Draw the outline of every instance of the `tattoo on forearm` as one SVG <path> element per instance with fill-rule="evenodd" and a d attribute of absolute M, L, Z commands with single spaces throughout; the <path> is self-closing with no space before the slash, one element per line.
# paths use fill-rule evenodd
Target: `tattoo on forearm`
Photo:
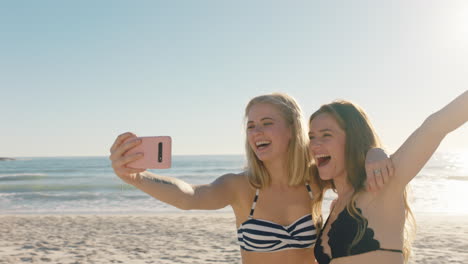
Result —
<path fill-rule="evenodd" d="M 175 184 L 170 181 L 165 180 L 156 178 L 142 176 L 142 179 L 145 180 L 157 183 L 167 184 L 169 185 L 173 185 Z"/>

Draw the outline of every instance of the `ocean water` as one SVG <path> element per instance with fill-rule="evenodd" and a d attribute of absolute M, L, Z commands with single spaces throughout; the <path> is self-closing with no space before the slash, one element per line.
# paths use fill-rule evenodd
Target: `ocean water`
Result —
<path fill-rule="evenodd" d="M 179 212 L 180 210 L 160 202 L 135 188 L 125 184 L 114 174 L 107 157 L 54 157 L 52 158 L 19 158 L 13 161 L 0 161 L 0 214 L 36 214 L 40 213 L 53 214 L 139 214 L 165 212 Z M 412 182 L 412 207 L 415 212 L 440 213 L 459 213 L 468 214 L 468 206 L 465 201 L 468 197 L 468 159 L 466 155 L 451 153 L 436 153 Z M 241 172 L 245 164 L 244 156 L 239 155 L 219 155 L 215 156 L 173 156 L 173 168 L 166 170 L 152 170 L 153 172 L 175 177 L 193 184 L 209 183 L 219 176 L 231 172 L 236 173 Z M 335 195 L 329 192 L 326 196 L 324 206 L 325 210 Z M 220 210 L 229 212 L 232 210 L 228 207 Z"/>

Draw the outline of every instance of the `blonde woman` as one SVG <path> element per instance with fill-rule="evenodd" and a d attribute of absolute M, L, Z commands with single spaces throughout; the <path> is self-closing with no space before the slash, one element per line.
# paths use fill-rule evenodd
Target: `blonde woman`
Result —
<path fill-rule="evenodd" d="M 129 168 L 125 165 L 141 157 L 137 154 L 125 156 L 126 152 L 140 143 L 133 133 L 125 133 L 118 137 L 111 149 L 111 158 L 114 171 L 123 181 L 136 187 L 161 201 L 181 209 L 188 210 L 196 209 L 213 210 L 231 206 L 235 215 L 238 232 L 238 238 L 243 263 L 282 263 L 314 263 L 313 246 L 315 242 L 317 230 L 314 221 L 320 218 L 320 201 L 316 201 L 312 215 L 311 208 L 314 192 L 321 193 L 319 186 L 310 181 L 310 161 L 308 151 L 308 139 L 303 124 L 301 110 L 293 98 L 284 94 L 272 94 L 255 97 L 249 102 L 245 110 L 246 122 L 246 137 L 247 169 L 239 174 L 227 174 L 220 177 L 210 184 L 200 185 L 191 185 L 178 179 L 154 174 L 147 171 Z M 386 171 L 390 160 L 384 157 L 383 162 L 372 163 L 368 167 L 380 167 Z M 377 182 L 382 183 L 381 178 Z"/>
<path fill-rule="evenodd" d="M 320 175 L 321 185 L 332 186 L 337 193 L 338 197 L 328 219 L 318 237 L 315 249 L 315 256 L 320 264 L 359 263 L 374 263 L 387 264 L 407 263 L 410 252 L 411 238 L 407 229 L 413 221 L 412 214 L 407 202 L 405 188 L 421 169 L 437 148 L 439 144 L 446 135 L 464 124 L 468 119 L 468 91 L 464 93 L 439 111 L 428 117 L 424 122 L 391 157 L 395 172 L 393 178 L 377 193 L 370 193 L 364 188 L 365 176 L 365 169 L 363 165 L 367 152 L 372 148 L 380 146 L 379 140 L 363 110 L 353 103 L 345 101 L 337 101 L 323 106 L 310 117 L 310 151 L 315 161 L 315 170 Z"/>

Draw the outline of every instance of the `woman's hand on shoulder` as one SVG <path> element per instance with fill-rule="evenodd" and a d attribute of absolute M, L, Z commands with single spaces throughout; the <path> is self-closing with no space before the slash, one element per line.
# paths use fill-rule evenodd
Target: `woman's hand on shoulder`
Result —
<path fill-rule="evenodd" d="M 109 158 L 112 162 L 112 167 L 116 175 L 120 177 L 124 182 L 131 184 L 138 180 L 137 177 L 138 173 L 145 171 L 145 169 L 138 169 L 127 167 L 127 164 L 131 162 L 139 159 L 143 157 L 143 153 L 138 153 L 130 155 L 124 155 L 127 151 L 141 144 L 141 141 L 137 139 L 136 135 L 130 132 L 126 132 L 118 136 L 110 149 L 110 154 Z"/>
<path fill-rule="evenodd" d="M 394 173 L 394 169 L 392 161 L 385 151 L 380 148 L 373 148 L 368 151 L 366 156 L 365 167 L 367 176 L 366 189 L 371 192 L 376 192 L 382 189 L 389 181 L 393 177 Z"/>

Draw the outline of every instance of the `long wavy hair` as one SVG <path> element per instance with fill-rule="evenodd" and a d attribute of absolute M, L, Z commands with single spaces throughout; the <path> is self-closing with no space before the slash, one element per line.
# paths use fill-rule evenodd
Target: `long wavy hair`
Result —
<path fill-rule="evenodd" d="M 346 207 L 350 215 L 357 220 L 358 224 L 357 234 L 348 249 L 349 252 L 362 238 L 367 227 L 367 221 L 355 206 L 355 202 L 359 194 L 365 191 L 365 183 L 366 179 L 365 162 L 367 152 L 372 148 L 377 147 L 382 147 L 381 142 L 367 115 L 361 107 L 351 102 L 343 100 L 340 100 L 324 105 L 310 116 L 309 123 L 320 114 L 326 113 L 332 116 L 346 135 L 345 152 L 345 168 L 347 172 L 347 181 L 354 187 L 354 192 Z M 409 259 L 411 252 L 411 244 L 414 236 L 413 232 L 415 225 L 414 216 L 407 200 L 407 193 L 406 189 L 404 193 L 405 213 L 405 220 L 403 251 L 403 255 L 406 263 Z M 326 181 L 320 180 L 325 187 L 335 188 L 331 180 Z"/>
<path fill-rule="evenodd" d="M 288 145 L 288 149 L 286 154 L 287 158 L 287 169 L 288 185 L 293 186 L 301 185 L 309 182 L 315 185 L 318 181 L 318 174 L 312 177 L 310 167 L 311 161 L 308 149 L 309 142 L 303 117 L 301 108 L 293 97 L 282 93 L 274 93 L 258 96 L 250 100 L 245 109 L 245 116 L 246 120 L 251 107 L 257 104 L 268 104 L 273 106 L 278 109 L 291 131 L 292 136 Z M 268 171 L 261 160 L 260 161 L 253 150 L 252 150 L 246 136 L 245 144 L 247 163 L 246 171 L 250 184 L 256 188 L 263 188 L 270 185 L 271 179 Z M 321 200 L 323 197 L 314 193 L 314 197 L 311 204 L 312 210 L 312 217 L 317 226 L 321 226 Z"/>

